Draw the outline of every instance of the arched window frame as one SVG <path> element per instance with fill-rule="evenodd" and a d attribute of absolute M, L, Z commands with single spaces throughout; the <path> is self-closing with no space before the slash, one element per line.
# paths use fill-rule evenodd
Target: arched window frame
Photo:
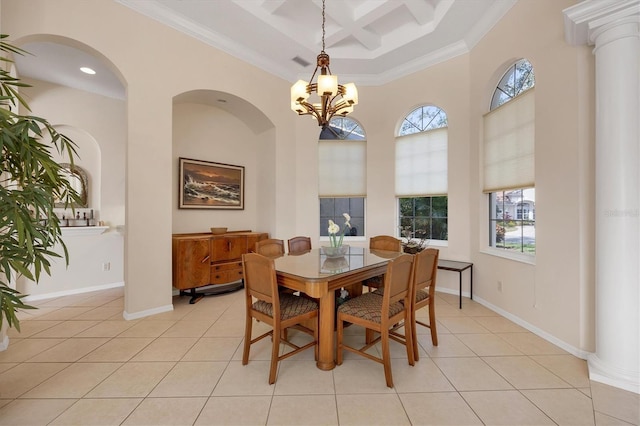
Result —
<path fill-rule="evenodd" d="M 530 257 L 535 255 L 535 195 L 534 164 L 535 100 L 534 96 L 535 76 L 532 64 L 527 59 L 520 59 L 510 66 L 499 81 L 491 98 L 490 111 L 484 118 L 485 144 L 484 192 L 488 194 L 489 204 L 489 246 L 505 253 L 518 253 Z M 525 212 L 523 205 L 528 205 L 529 209 Z"/>
<path fill-rule="evenodd" d="M 421 105 L 405 116 L 398 130 L 396 141 L 396 190 L 398 218 L 398 235 L 406 243 L 413 242 L 421 245 L 427 242 L 445 245 L 448 238 L 447 156 L 448 118 L 444 110 L 434 105 Z"/>
<path fill-rule="evenodd" d="M 319 139 L 319 182 L 320 220 L 319 227 L 321 240 L 328 240 L 328 221 L 332 220 L 342 227 L 345 220 L 342 214 L 347 213 L 351 218 L 351 229 L 346 233 L 345 242 L 365 235 L 366 170 L 366 134 L 362 126 L 355 120 L 349 117 L 333 117 L 330 121 L 328 126 L 321 131 Z"/>

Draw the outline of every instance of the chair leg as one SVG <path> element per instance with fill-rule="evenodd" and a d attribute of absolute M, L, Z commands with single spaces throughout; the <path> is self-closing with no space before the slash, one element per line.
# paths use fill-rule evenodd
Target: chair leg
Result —
<path fill-rule="evenodd" d="M 411 313 L 405 313 L 404 327 L 405 339 L 405 344 L 409 365 L 414 366 L 416 358 L 415 357 L 415 353 L 417 349 L 415 342 L 414 344 L 414 340 L 413 328 L 415 323 L 411 321 L 412 317 Z"/>
<path fill-rule="evenodd" d="M 415 314 L 415 310 L 412 309 L 411 315 L 410 326 L 411 329 L 410 332 L 413 338 L 412 341 L 414 360 L 417 361 L 419 360 L 418 338 L 417 333 L 417 326 Z"/>
<path fill-rule="evenodd" d="M 391 367 L 390 351 L 389 342 L 389 332 L 388 328 L 384 327 L 381 331 L 381 344 L 382 354 L 386 383 L 388 387 L 393 388 L 393 383 Z"/>
<path fill-rule="evenodd" d="M 242 365 L 247 365 L 249 357 L 251 341 L 252 333 L 252 318 L 248 314 L 246 317 L 245 328 L 244 345 L 243 352 Z"/>
<path fill-rule="evenodd" d="M 430 327 L 432 342 L 433 346 L 438 346 L 438 342 L 436 326 L 435 311 L 435 310 L 433 299 L 429 305 L 429 309 Z"/>
<path fill-rule="evenodd" d="M 272 335 L 273 344 L 272 348 L 272 352 L 270 368 L 269 380 L 269 384 L 274 384 L 276 380 L 276 376 L 278 363 L 279 359 L 279 354 L 281 335 L 281 330 L 274 329 Z"/>
<path fill-rule="evenodd" d="M 343 322 L 340 314 L 339 313 L 336 320 L 337 322 L 337 334 L 336 341 L 337 339 L 336 348 L 336 365 L 342 365 L 343 355 Z"/>

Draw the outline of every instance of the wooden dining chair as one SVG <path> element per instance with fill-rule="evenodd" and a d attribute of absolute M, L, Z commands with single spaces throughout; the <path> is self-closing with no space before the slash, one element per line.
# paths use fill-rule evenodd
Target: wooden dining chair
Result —
<path fill-rule="evenodd" d="M 248 253 L 243 255 L 243 269 L 245 284 L 246 311 L 244 343 L 242 365 L 247 365 L 249 358 L 251 345 L 268 336 L 272 337 L 272 349 L 269 379 L 269 384 L 275 383 L 276 379 L 278 362 L 311 347 L 315 347 L 315 359 L 318 359 L 318 330 L 317 323 L 319 311 L 318 303 L 312 299 L 300 297 L 285 293 L 279 293 L 278 288 L 274 259 L 255 253 Z M 295 328 L 313 336 L 313 341 L 303 346 L 299 346 L 287 340 L 285 331 L 289 328 Z M 252 339 L 253 318 L 271 326 L 271 330 L 257 337 Z M 280 343 L 290 346 L 294 350 L 280 355 Z M 302 323 L 310 320 L 315 321 L 316 325 L 314 330 L 304 327 Z"/>
<path fill-rule="evenodd" d="M 302 236 L 298 236 L 292 238 L 287 241 L 288 245 L 288 250 L 289 254 L 300 254 L 308 252 L 312 249 L 310 237 Z"/>
<path fill-rule="evenodd" d="M 411 314 L 411 330 L 415 361 L 419 360 L 417 333 L 417 323 L 430 329 L 433 347 L 438 345 L 438 343 L 435 314 L 435 293 L 439 249 L 429 248 L 423 250 L 415 255 L 414 264 L 414 278 L 412 303 Z M 424 307 L 428 307 L 429 319 L 429 324 L 416 320 L 416 311 Z M 405 325 L 405 333 L 407 328 Z"/>
<path fill-rule="evenodd" d="M 419 360 L 417 328 L 417 324 L 421 325 L 430 329 L 431 335 L 432 345 L 437 347 L 438 343 L 435 314 L 435 292 L 439 251 L 438 249 L 428 248 L 417 253 L 414 258 L 414 264 L 412 292 L 413 291 L 411 311 L 411 319 L 409 323 L 401 323 L 397 324 L 391 329 L 390 334 L 395 337 L 402 340 L 406 339 L 406 333 L 410 331 L 412 340 L 415 361 Z M 428 306 L 429 324 L 416 320 L 416 311 Z M 379 288 L 372 293 L 382 296 L 384 293 L 384 288 Z M 367 343 L 373 341 L 373 334 L 368 333 L 366 339 Z M 405 328 L 403 334 L 398 330 L 401 328 Z"/>
<path fill-rule="evenodd" d="M 403 254 L 388 263 L 387 271 L 384 277 L 384 293 L 380 295 L 372 292 L 350 299 L 338 307 L 337 314 L 337 349 L 336 364 L 341 365 L 343 361 L 343 350 L 347 350 L 383 364 L 387 387 L 393 387 L 389 342 L 390 338 L 405 345 L 409 364 L 414 365 L 414 350 L 411 332 L 406 333 L 406 339 L 399 339 L 389 333 L 395 324 L 402 322 L 409 324 L 411 317 L 411 304 L 413 277 L 413 255 Z M 361 326 L 368 330 L 379 333 L 380 337 L 367 343 L 362 348 L 355 348 L 344 344 L 343 340 L 344 322 Z M 377 357 L 366 352 L 371 346 L 381 341 L 382 358 Z"/>
<path fill-rule="evenodd" d="M 254 244 L 253 252 L 265 256 L 273 258 L 279 257 L 285 255 L 284 245 L 284 241 L 280 239 L 271 239 L 265 239 L 258 241 Z"/>
<path fill-rule="evenodd" d="M 402 252 L 402 244 L 400 240 L 392 236 L 384 235 L 378 235 L 370 238 L 369 248 L 372 250 L 390 251 L 397 252 Z M 373 277 L 363 281 L 363 285 L 369 287 L 370 290 L 381 287 L 383 285 L 384 275 Z"/>

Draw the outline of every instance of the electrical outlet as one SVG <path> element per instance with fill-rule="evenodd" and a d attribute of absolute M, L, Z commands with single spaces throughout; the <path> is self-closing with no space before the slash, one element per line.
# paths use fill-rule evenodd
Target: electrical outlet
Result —
<path fill-rule="evenodd" d="M 502 285 L 502 281 L 498 280 L 497 283 L 497 288 L 498 292 L 502 292 L 503 288 Z"/>
<path fill-rule="evenodd" d="M 105 272 L 110 270 L 110 262 L 106 262 L 102 263 L 102 271 Z"/>

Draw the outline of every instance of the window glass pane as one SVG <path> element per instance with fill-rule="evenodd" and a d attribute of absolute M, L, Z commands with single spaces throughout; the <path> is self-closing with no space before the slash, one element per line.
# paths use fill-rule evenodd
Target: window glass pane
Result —
<path fill-rule="evenodd" d="M 527 188 L 508 191 L 490 193 L 490 245 L 497 248 L 531 254 L 535 254 L 535 188 Z"/>
<path fill-rule="evenodd" d="M 398 236 L 408 238 L 434 240 L 448 240 L 447 199 L 446 195 L 438 197 L 424 197 L 398 198 L 399 220 L 400 228 Z"/>
<path fill-rule="evenodd" d="M 320 236 L 328 236 L 328 221 L 332 220 L 342 228 L 345 222 L 344 213 L 351 215 L 351 229 L 346 232 L 345 236 L 364 236 L 364 197 L 355 197 L 353 198 L 320 198 L 321 214 L 319 227 L 320 231 Z"/>

